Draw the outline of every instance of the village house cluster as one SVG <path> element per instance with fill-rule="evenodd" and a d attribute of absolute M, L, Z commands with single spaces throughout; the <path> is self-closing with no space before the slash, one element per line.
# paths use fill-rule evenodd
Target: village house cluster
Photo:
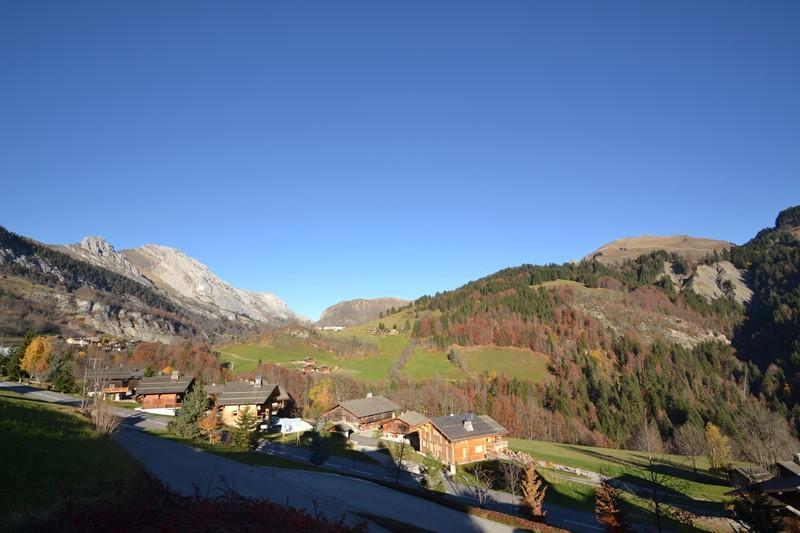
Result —
<path fill-rule="evenodd" d="M 84 348 L 88 346 L 98 346 L 108 353 L 113 351 L 123 353 L 134 349 L 139 342 L 136 340 L 113 340 L 95 336 L 85 337 L 69 337 L 57 336 L 56 338 L 63 341 L 70 346 L 76 346 L 80 348 Z"/>
<path fill-rule="evenodd" d="M 385 397 L 369 393 L 366 397 L 342 401 L 323 414 L 323 418 L 333 426 L 333 430 L 349 435 L 367 431 L 379 431 L 383 439 L 400 442 L 404 440 L 414 449 L 435 458 L 448 465 L 462 464 L 495 458 L 507 448 L 506 430 L 489 416 L 460 413 L 429 417 L 415 411 L 403 411 L 399 405 Z M 174 414 L 195 383 L 195 378 L 174 372 L 167 375 L 144 377 L 140 371 L 118 368 L 99 371 L 95 377 L 102 382 L 101 395 L 114 400 L 135 399 L 144 411 L 160 414 Z M 276 416 L 290 406 L 292 399 L 280 385 L 264 383 L 260 377 L 252 381 L 242 381 L 208 385 L 205 390 L 225 425 L 234 425 L 240 412 L 249 407 L 263 427 L 269 427 Z"/>
<path fill-rule="evenodd" d="M 450 414 L 431 418 L 415 411 L 401 412 L 400 406 L 385 397 L 368 394 L 367 397 L 343 401 L 325 413 L 324 418 L 346 432 L 357 432 L 367 430 L 380 430 L 384 437 L 395 440 L 406 439 L 414 449 L 450 465 L 462 464 L 495 458 L 507 448 L 508 442 L 504 438 L 508 431 L 487 415 L 476 416 L 471 413 Z"/>

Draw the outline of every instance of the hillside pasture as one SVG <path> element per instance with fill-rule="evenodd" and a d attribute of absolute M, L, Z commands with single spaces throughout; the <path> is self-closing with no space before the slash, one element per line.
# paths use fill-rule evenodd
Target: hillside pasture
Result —
<path fill-rule="evenodd" d="M 548 366 L 549 360 L 546 354 L 540 353 L 527 349 L 507 347 L 487 346 L 462 347 L 453 345 L 452 349 L 456 352 L 463 362 L 467 373 L 475 375 L 485 373 L 503 374 L 507 377 L 540 383 L 545 381 L 549 377 Z"/>

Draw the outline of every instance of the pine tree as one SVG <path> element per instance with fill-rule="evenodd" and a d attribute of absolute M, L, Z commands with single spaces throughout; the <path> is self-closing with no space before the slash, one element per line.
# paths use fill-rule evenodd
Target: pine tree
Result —
<path fill-rule="evenodd" d="M 205 413 L 208 408 L 208 398 L 202 382 L 197 382 L 192 390 L 185 397 L 183 403 L 174 420 L 169 423 L 168 429 L 180 437 L 191 439 L 196 439 L 201 437 L 200 421 L 205 415 Z"/>
<path fill-rule="evenodd" d="M 522 486 L 522 492 L 523 498 L 521 504 L 522 510 L 535 519 L 543 519 L 546 513 L 543 509 L 543 502 L 547 489 L 547 485 L 543 478 L 539 475 L 533 462 L 530 462 L 525 465 L 524 476 Z"/>
<path fill-rule="evenodd" d="M 73 373 L 71 358 L 67 355 L 58 354 L 51 359 L 46 380 L 51 381 L 52 389 L 57 392 L 68 393 L 74 392 L 77 389 Z"/>
<path fill-rule="evenodd" d="M 317 422 L 311 435 L 311 449 L 312 451 L 311 462 L 318 466 L 324 463 L 330 455 L 330 442 L 322 436 L 325 424 L 325 419 L 320 418 Z"/>
<path fill-rule="evenodd" d="M 613 486 L 605 479 L 596 490 L 595 495 L 595 513 L 599 522 L 607 533 L 624 533 L 631 530 L 622 507 L 622 500 L 620 490 Z"/>
<path fill-rule="evenodd" d="M 233 438 L 235 445 L 241 448 L 252 449 L 256 446 L 256 441 L 258 419 L 253 411 L 250 407 L 246 407 L 239 412 L 236 423 L 236 427 Z"/>

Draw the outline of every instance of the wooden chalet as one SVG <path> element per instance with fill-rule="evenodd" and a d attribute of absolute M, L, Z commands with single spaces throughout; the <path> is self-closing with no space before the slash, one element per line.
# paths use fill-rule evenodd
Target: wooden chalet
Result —
<path fill-rule="evenodd" d="M 766 505 L 772 509 L 774 513 L 780 516 L 787 531 L 800 531 L 800 454 L 795 454 L 793 461 L 784 461 L 775 463 L 773 470 L 777 475 L 764 479 L 765 476 L 749 476 L 752 481 L 748 483 L 736 483 L 740 487 L 726 494 L 733 496 L 743 496 L 749 498 L 755 493 L 760 492 L 766 495 Z"/>
<path fill-rule="evenodd" d="M 170 375 L 164 375 L 142 378 L 135 390 L 135 397 L 137 402 L 141 403 L 143 409 L 175 409 L 180 408 L 184 397 L 191 389 L 194 383 L 194 377 L 181 377 L 178 372 L 174 372 Z"/>
<path fill-rule="evenodd" d="M 235 425 L 240 412 L 246 408 L 250 408 L 259 421 L 269 424 L 273 415 L 277 415 L 279 410 L 285 405 L 285 399 L 281 399 L 283 392 L 277 384 L 266 384 L 258 377 L 254 382 L 247 381 L 226 383 L 215 395 L 215 405 L 219 410 L 223 424 L 230 425 Z"/>
<path fill-rule="evenodd" d="M 495 456 L 499 452 L 507 448 L 507 442 L 503 437 L 508 431 L 487 415 L 475 416 L 471 413 L 462 414 L 434 417 L 425 422 L 419 427 L 420 451 L 448 464 L 461 464 L 478 461 L 482 461 Z"/>
<path fill-rule="evenodd" d="M 419 426 L 428 421 L 428 418 L 424 415 L 415 411 L 407 411 L 396 416 L 382 424 L 381 428 L 384 433 L 391 437 L 402 437 L 418 430 Z"/>
<path fill-rule="evenodd" d="M 379 428 L 384 423 L 394 418 L 401 407 L 383 396 L 374 396 L 370 393 L 364 398 L 343 401 L 325 413 L 323 417 L 330 422 L 343 423 L 359 431 Z"/>
<path fill-rule="evenodd" d="M 415 411 L 407 411 L 392 418 L 381 425 L 381 429 L 385 437 L 391 440 L 401 441 L 403 438 L 410 442 L 414 449 L 419 450 L 419 435 L 418 430 L 421 425 L 428 421 L 428 417 Z"/>
<path fill-rule="evenodd" d="M 102 394 L 104 399 L 109 399 L 118 401 L 122 400 L 131 399 L 137 386 L 143 375 L 143 371 L 119 367 L 117 368 L 112 367 L 100 370 L 95 373 L 90 377 L 100 384 L 100 394 Z"/>

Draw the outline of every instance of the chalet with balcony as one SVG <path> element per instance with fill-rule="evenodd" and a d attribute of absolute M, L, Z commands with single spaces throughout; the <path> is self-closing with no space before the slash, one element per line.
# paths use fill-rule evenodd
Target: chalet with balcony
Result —
<path fill-rule="evenodd" d="M 384 434 L 384 438 L 391 440 L 400 442 L 404 439 L 408 441 L 415 450 L 419 450 L 419 427 L 428 421 L 428 417 L 415 411 L 406 411 L 389 420 L 381 425 L 381 429 Z"/>
<path fill-rule="evenodd" d="M 394 418 L 396 413 L 400 411 L 400 406 L 383 396 L 374 396 L 370 393 L 364 398 L 343 401 L 330 410 L 323 414 L 324 418 L 331 422 L 344 424 L 358 431 L 380 428 L 382 424 Z"/>
<path fill-rule="evenodd" d="M 246 381 L 226 383 L 215 395 L 215 405 L 219 410 L 222 422 L 226 425 L 235 425 L 239 415 L 244 409 L 249 408 L 255 414 L 259 421 L 269 424 L 273 415 L 277 415 L 286 404 L 288 397 L 277 384 L 264 384 L 261 378 L 256 378 L 254 382 Z"/>
<path fill-rule="evenodd" d="M 174 410 L 180 408 L 184 398 L 194 385 L 194 377 L 182 377 L 177 371 L 169 375 L 162 375 L 142 378 L 135 390 L 135 398 L 142 406 L 143 410 Z"/>
<path fill-rule="evenodd" d="M 101 369 L 91 376 L 100 386 L 100 392 L 103 396 L 103 398 L 118 401 L 132 399 L 136 388 L 139 382 L 143 377 L 143 372 L 139 370 L 135 370 L 121 367 L 117 368 L 111 368 Z"/>
<path fill-rule="evenodd" d="M 508 431 L 487 415 L 474 416 L 471 412 L 453 415 L 434 417 L 419 426 L 420 451 L 450 465 L 474 462 L 496 457 L 498 453 L 507 448 L 507 442 L 504 438 Z"/>

